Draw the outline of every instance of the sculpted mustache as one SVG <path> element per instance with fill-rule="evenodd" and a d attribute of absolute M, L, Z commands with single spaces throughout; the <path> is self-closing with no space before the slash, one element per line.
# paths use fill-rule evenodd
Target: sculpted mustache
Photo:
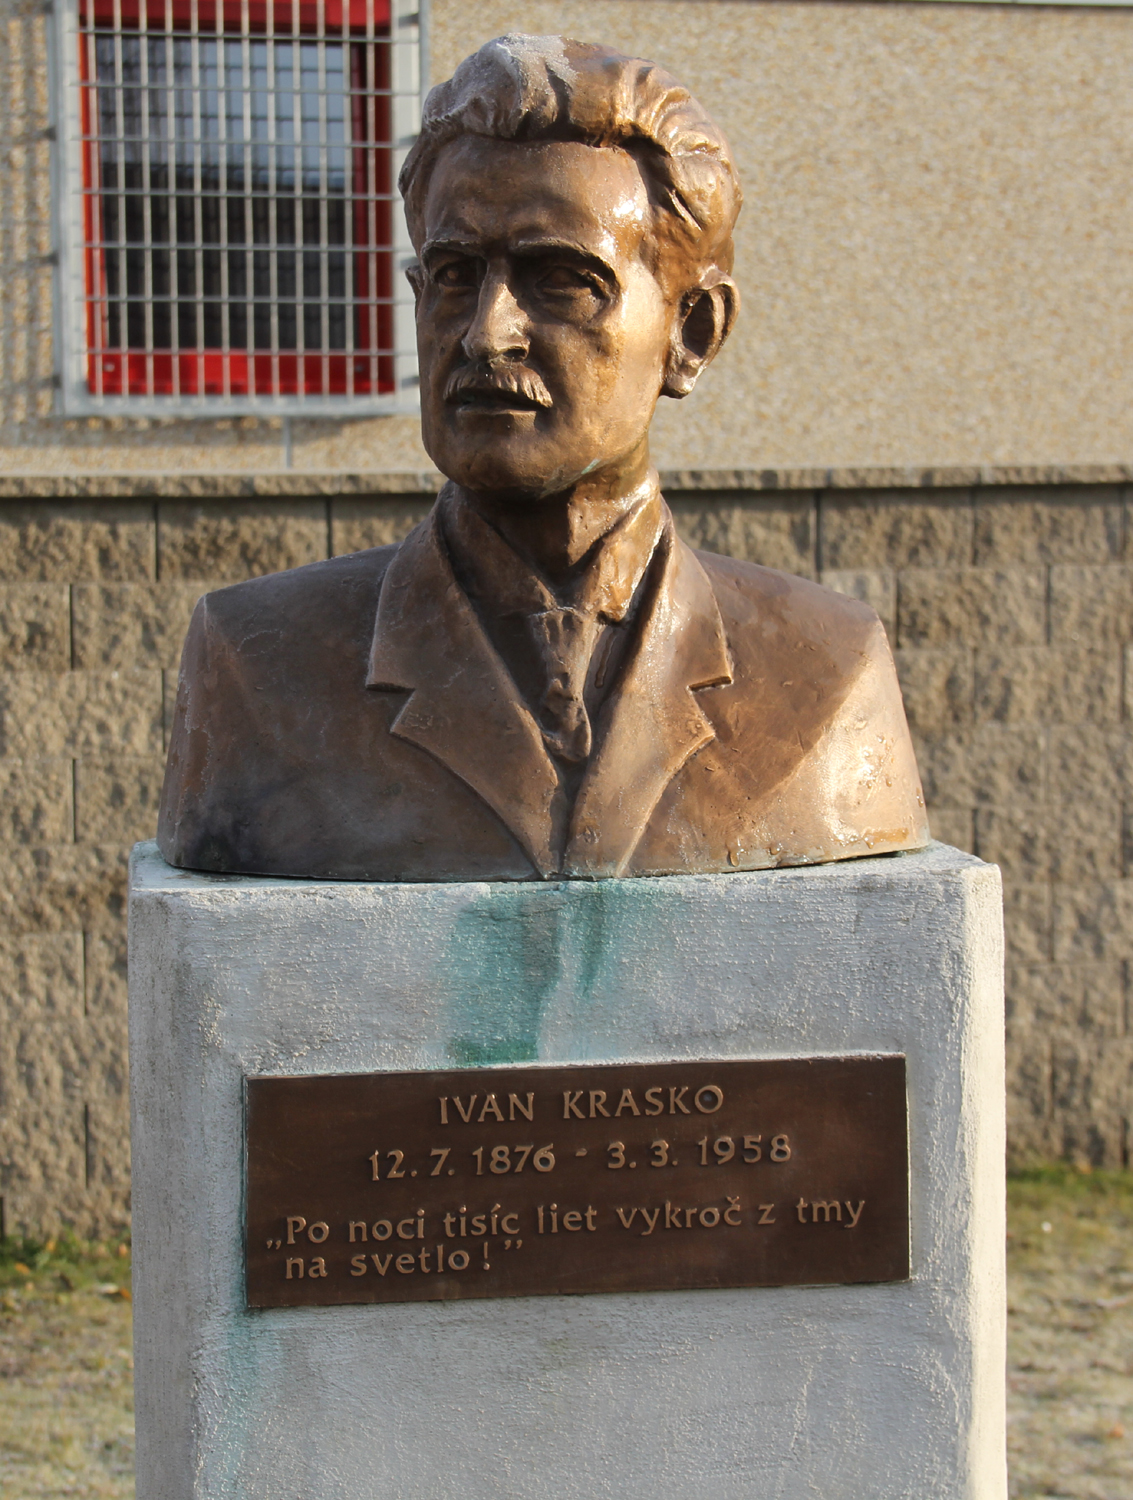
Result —
<path fill-rule="evenodd" d="M 459 369 L 449 379 L 444 390 L 444 399 L 450 402 L 466 391 L 476 394 L 498 393 L 505 395 L 517 395 L 541 407 L 550 408 L 553 403 L 548 389 L 538 374 L 521 366 L 508 366 L 487 369 L 474 367 Z"/>

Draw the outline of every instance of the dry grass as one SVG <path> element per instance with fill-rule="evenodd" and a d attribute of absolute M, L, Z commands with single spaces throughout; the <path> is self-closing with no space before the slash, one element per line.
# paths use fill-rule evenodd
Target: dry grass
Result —
<path fill-rule="evenodd" d="M 1063 1497 L 1067 1500 L 1133 1500 L 1133 1173 L 1083 1174 L 1056 1167 L 1015 1178 L 1010 1185 L 1009 1447 L 1013 1498 Z M 0 1495 L 5 1500 L 76 1497 L 80 1500 L 125 1500 L 133 1495 L 133 1430 L 127 1247 L 6 1243 L 0 1244 Z"/>
<path fill-rule="evenodd" d="M 80 1497 L 84 1500 L 122 1500 L 134 1496 L 131 1326 L 128 1246 L 86 1246 L 72 1240 L 43 1246 L 7 1240 L 0 1247 L 0 1495 L 6 1500 L 38 1500 L 42 1497 Z"/>
<path fill-rule="evenodd" d="M 1012 1181 L 1009 1193 L 1009 1454 L 1012 1496 L 1022 1500 L 1040 1496 L 1084 1500 L 1133 1500 L 1133 1172 L 1081 1174 L 1067 1167 L 1029 1173 Z"/>

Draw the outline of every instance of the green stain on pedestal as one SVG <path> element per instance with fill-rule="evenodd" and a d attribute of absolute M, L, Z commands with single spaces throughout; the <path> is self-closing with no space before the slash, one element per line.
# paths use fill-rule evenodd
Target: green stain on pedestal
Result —
<path fill-rule="evenodd" d="M 576 1005 L 585 1004 L 598 992 L 615 937 L 622 943 L 628 938 L 625 907 L 641 905 L 642 887 L 656 882 L 606 880 L 599 882 L 565 882 L 548 886 L 528 884 L 483 886 L 455 924 L 444 973 L 438 977 L 449 997 L 451 1024 L 450 1054 L 459 1066 L 480 1066 L 527 1062 L 537 1059 L 543 1016 L 566 983 Z"/>

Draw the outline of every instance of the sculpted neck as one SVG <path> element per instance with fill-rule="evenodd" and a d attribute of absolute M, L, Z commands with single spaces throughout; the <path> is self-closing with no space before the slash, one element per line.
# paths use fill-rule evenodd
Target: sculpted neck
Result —
<path fill-rule="evenodd" d="M 458 494 L 486 521 L 495 528 L 519 555 L 552 582 L 564 578 L 625 515 L 659 485 L 646 450 L 632 467 L 588 476 L 559 494 L 536 498 L 502 497 L 457 486 Z"/>

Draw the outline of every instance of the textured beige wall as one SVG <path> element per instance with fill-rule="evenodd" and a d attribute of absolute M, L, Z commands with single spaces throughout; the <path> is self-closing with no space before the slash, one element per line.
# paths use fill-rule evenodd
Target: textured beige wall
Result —
<path fill-rule="evenodd" d="M 894 645 L 935 833 L 1003 867 L 1008 947 L 1009 1124 L 1015 1160 L 1067 1155 L 1099 1164 L 1128 1165 L 1133 1095 L 1133 486 L 1089 487 L 693 494 L 671 495 L 678 528 L 693 544 L 810 576 L 869 600 L 881 613 Z M 425 511 L 426 496 L 46 503 L 0 505 L 0 1186 L 10 1227 L 44 1232 L 66 1220 L 91 1233 L 123 1225 L 128 1215 L 124 882 L 129 844 L 153 835 L 168 715 L 183 634 L 195 599 L 209 586 L 400 538 Z"/>
<path fill-rule="evenodd" d="M 129 1130 L 126 1013 L 125 873 L 129 848 L 136 839 L 152 837 L 163 769 L 168 716 L 184 634 L 195 600 L 210 587 L 403 536 L 430 503 L 423 497 L 383 502 L 315 499 L 156 504 L 133 500 L 0 506 L 0 1195 L 9 1232 L 49 1232 L 66 1223 L 93 1235 L 124 1227 L 129 1217 Z"/>
<path fill-rule="evenodd" d="M 664 465 L 755 467 L 1105 461 L 1133 452 L 1133 196 L 1125 188 L 1133 171 L 1133 12 L 951 5 L 662 0 L 515 0 L 435 0 L 434 73 L 442 77 L 475 43 L 507 29 L 568 31 L 661 61 L 695 91 L 731 137 L 747 192 L 736 265 L 746 304 L 734 342 L 684 409 L 665 403 L 656 425 L 656 447 Z"/>
<path fill-rule="evenodd" d="M 674 0 L 433 0 L 432 73 L 444 77 L 468 50 L 505 29 L 565 30 L 654 57 L 691 85 L 730 132 L 748 189 L 737 264 L 746 306 L 734 341 L 690 402 L 665 404 L 655 429 L 658 459 L 672 469 L 1107 463 L 1133 460 L 1133 394 L 1128 353 L 1133 326 L 1133 10 L 1020 6 Z M 6 86 L 0 168 L 0 470 L 10 473 L 263 472 L 285 464 L 284 434 L 279 423 L 66 423 L 43 416 L 51 397 L 43 21 L 28 0 L 1 0 L 0 73 Z M 307 472 L 419 469 L 423 462 L 412 418 L 293 424 L 293 466 Z"/>

